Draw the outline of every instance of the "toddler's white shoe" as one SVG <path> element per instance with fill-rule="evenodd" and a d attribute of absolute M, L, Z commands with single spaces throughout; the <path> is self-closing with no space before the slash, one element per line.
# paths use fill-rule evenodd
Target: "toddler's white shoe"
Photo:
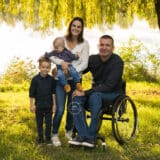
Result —
<path fill-rule="evenodd" d="M 73 139 L 72 138 L 72 131 L 67 131 L 65 135 L 65 137 L 69 140 Z"/>
<path fill-rule="evenodd" d="M 52 140 L 52 144 L 57 147 L 62 145 L 61 144 L 61 143 L 59 139 L 58 135 L 53 135 L 51 139 Z"/>

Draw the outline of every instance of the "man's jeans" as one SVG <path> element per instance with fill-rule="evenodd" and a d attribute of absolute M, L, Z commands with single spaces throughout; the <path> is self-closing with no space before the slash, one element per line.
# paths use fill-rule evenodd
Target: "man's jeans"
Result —
<path fill-rule="evenodd" d="M 88 97 L 89 99 L 89 107 L 91 114 L 91 122 L 89 126 L 88 126 L 86 122 L 85 111 L 85 103 L 87 99 L 87 97 L 86 96 L 78 97 L 74 97 L 72 105 L 72 112 L 73 116 L 74 124 L 78 132 L 78 138 L 81 139 L 86 139 L 92 140 L 94 141 L 96 137 L 97 133 L 98 115 L 98 114 L 100 110 L 102 105 L 102 101 L 103 99 L 110 100 L 110 101 L 115 99 L 119 94 L 120 93 L 106 93 L 98 92 L 94 92 Z"/>

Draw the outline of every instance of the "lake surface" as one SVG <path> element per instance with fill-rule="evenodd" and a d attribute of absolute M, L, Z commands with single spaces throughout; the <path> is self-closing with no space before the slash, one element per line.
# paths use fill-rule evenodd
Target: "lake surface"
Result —
<path fill-rule="evenodd" d="M 43 35 L 42 34 L 38 32 L 34 32 L 30 29 L 24 29 L 22 24 L 21 23 L 17 23 L 14 27 L 9 26 L 4 23 L 0 25 L 0 46 L 1 44 L 0 51 L 1 55 L 0 72 L 1 73 L 5 72 L 5 70 L 13 57 L 16 56 L 20 57 L 24 59 L 28 57 L 34 61 L 36 64 L 36 62 L 40 55 L 41 55 L 46 51 L 50 51 L 52 48 L 52 42 L 55 37 L 59 36 L 63 36 L 66 32 L 66 27 L 65 27 L 61 30 L 53 29 L 50 33 Z M 140 40 L 144 45 L 146 47 L 152 52 L 160 55 L 160 32 L 159 28 L 155 29 L 150 28 L 147 22 L 142 20 L 143 21 L 136 20 L 135 22 L 130 28 L 126 29 L 122 29 L 117 26 L 115 26 L 111 29 L 104 28 L 101 30 L 97 27 L 90 29 L 85 28 L 84 33 L 84 37 L 89 41 L 90 47 L 90 54 L 95 54 L 99 51 L 97 49 L 98 39 L 101 35 L 106 34 L 112 35 L 115 41 L 115 47 L 119 47 L 128 42 L 129 38 L 133 36 Z"/>

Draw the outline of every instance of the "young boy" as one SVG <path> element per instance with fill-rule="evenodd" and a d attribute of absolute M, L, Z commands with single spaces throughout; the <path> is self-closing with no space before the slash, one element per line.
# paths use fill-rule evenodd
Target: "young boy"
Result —
<path fill-rule="evenodd" d="M 53 42 L 53 44 L 54 50 L 49 53 L 45 53 L 45 57 L 50 58 L 51 62 L 52 61 L 52 57 L 59 57 L 57 58 L 62 59 L 67 62 L 70 63 L 74 60 L 77 60 L 79 58 L 78 54 L 73 54 L 67 49 L 65 47 L 64 39 L 61 37 L 57 37 Z M 64 86 L 64 89 L 67 93 L 71 91 L 71 87 L 70 86 L 67 82 L 66 71 L 63 71 L 61 65 L 57 65 L 57 70 L 59 82 Z M 76 84 L 76 88 L 79 90 L 82 90 L 82 86 L 80 82 L 80 77 L 78 73 L 74 67 L 73 68 L 72 64 L 68 64 L 69 72 L 70 75 L 73 79 Z"/>
<path fill-rule="evenodd" d="M 35 113 L 37 126 L 38 136 L 38 145 L 42 145 L 40 144 L 44 143 L 43 130 L 43 121 L 45 118 L 45 136 L 46 144 L 48 145 L 52 144 L 51 141 L 51 132 L 52 116 L 52 112 L 55 112 L 56 108 L 55 96 L 55 92 L 56 82 L 53 77 L 52 77 L 48 74 L 51 68 L 51 63 L 49 59 L 44 57 L 41 57 L 39 60 L 39 67 L 40 73 L 35 76 L 32 79 L 29 91 L 30 103 L 30 111 L 34 113 Z"/>

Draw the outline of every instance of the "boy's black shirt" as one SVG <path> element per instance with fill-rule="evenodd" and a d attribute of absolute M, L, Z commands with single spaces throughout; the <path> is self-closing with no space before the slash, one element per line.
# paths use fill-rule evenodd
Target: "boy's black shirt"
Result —
<path fill-rule="evenodd" d="M 56 82 L 53 77 L 52 77 L 49 75 L 45 76 L 47 77 L 42 77 L 39 72 L 39 74 L 35 76 L 34 76 L 31 82 L 30 88 L 29 91 L 29 97 L 34 98 L 35 98 L 35 104 L 37 109 L 48 109 L 52 108 L 53 104 L 53 99 L 52 95 L 55 94 Z"/>

